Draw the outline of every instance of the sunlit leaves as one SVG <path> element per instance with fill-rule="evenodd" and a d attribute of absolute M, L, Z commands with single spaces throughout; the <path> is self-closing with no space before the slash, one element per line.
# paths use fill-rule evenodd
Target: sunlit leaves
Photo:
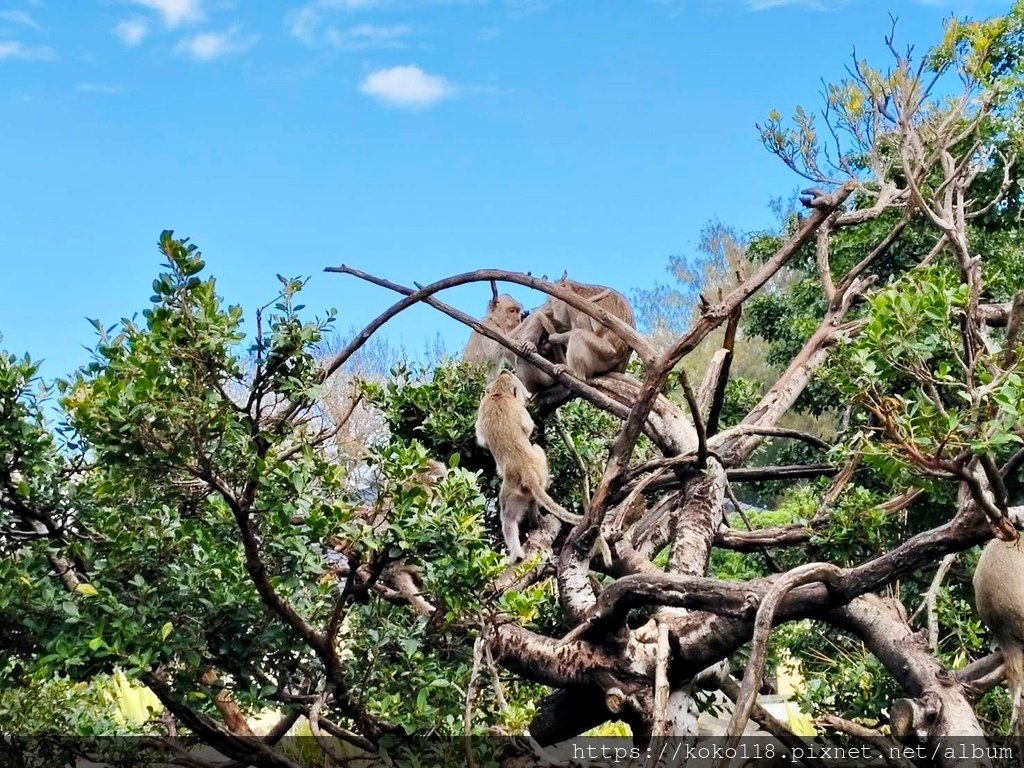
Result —
<path fill-rule="evenodd" d="M 1024 412 L 1024 390 L 1020 370 L 1003 368 L 1000 346 L 993 342 L 980 349 L 969 365 L 961 328 L 968 310 L 969 290 L 952 268 L 937 265 L 916 271 L 873 296 L 863 328 L 835 359 L 832 378 L 856 402 L 866 406 L 880 421 L 890 436 L 882 445 L 894 455 L 927 468 L 964 450 L 976 454 L 992 451 L 999 455 L 1023 442 L 1015 430 Z"/>

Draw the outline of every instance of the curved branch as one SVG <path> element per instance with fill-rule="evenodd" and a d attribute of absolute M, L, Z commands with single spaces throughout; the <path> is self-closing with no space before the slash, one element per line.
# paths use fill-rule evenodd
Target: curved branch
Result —
<path fill-rule="evenodd" d="M 767 644 L 773 625 L 776 611 L 784 598 L 795 588 L 814 582 L 822 582 L 828 587 L 841 572 L 837 566 L 825 563 L 811 563 L 794 569 L 781 576 L 766 592 L 758 608 L 755 620 L 751 654 L 745 671 L 740 693 L 731 718 L 723 737 L 725 749 L 735 748 L 745 728 L 760 686 L 767 649 Z"/>
<path fill-rule="evenodd" d="M 407 296 L 365 328 L 330 364 L 327 376 L 341 365 L 382 325 L 389 319 L 410 306 L 421 301 L 433 305 L 428 299 L 440 291 L 468 283 L 497 280 L 524 285 L 560 299 L 603 325 L 613 332 L 636 353 L 646 365 L 650 365 L 656 354 L 653 346 L 630 325 L 593 302 L 570 289 L 529 275 L 505 270 L 485 269 L 456 275 L 413 290 L 355 268 L 342 265 L 338 267 L 326 267 L 325 272 L 349 274 Z M 478 331 L 482 332 L 467 316 L 459 317 L 451 316 Z M 485 334 L 497 341 L 502 339 Z"/>

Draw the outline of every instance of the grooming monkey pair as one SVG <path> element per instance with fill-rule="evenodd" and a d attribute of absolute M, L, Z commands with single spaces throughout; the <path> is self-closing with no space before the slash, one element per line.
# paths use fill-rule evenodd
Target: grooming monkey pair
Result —
<path fill-rule="evenodd" d="M 581 518 L 564 509 L 545 491 L 551 479 L 544 450 L 530 440 L 535 425 L 526 408 L 527 396 L 557 384 L 550 376 L 496 342 L 473 332 L 462 358 L 474 362 L 490 362 L 493 379 L 480 403 L 476 424 L 477 442 L 492 453 L 502 482 L 499 505 L 503 536 L 512 562 L 524 558 L 518 527 L 525 517 L 533 517 L 539 508 L 545 509 L 564 522 L 575 525 Z M 584 380 L 613 371 L 624 372 L 631 353 L 631 348 L 612 331 L 587 314 L 554 296 L 523 320 L 521 306 L 510 297 L 503 295 L 492 300 L 483 322 L 506 333 L 518 343 L 522 353 L 539 353 L 557 366 Z M 624 297 L 612 289 L 570 281 L 564 278 L 557 283 L 633 326 L 634 320 L 632 309 Z M 515 375 L 501 367 L 514 363 Z M 602 538 L 603 551 L 607 560 L 607 547 Z M 518 312 L 520 323 L 511 324 Z"/>

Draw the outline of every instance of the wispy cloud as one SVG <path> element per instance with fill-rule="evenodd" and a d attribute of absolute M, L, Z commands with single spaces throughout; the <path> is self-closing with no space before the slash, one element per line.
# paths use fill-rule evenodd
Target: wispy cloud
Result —
<path fill-rule="evenodd" d="M 759 11 L 783 8 L 802 8 L 812 10 L 825 11 L 835 9 L 847 4 L 850 0 L 746 0 L 746 4 L 751 10 Z"/>
<path fill-rule="evenodd" d="M 414 9 L 429 5 L 434 6 L 483 3 L 488 0 L 310 0 L 304 4 L 288 11 L 285 16 L 285 26 L 293 37 L 309 45 L 320 43 L 325 36 L 324 32 L 329 15 L 347 12 L 352 13 L 382 8 L 399 9 Z M 555 0 L 505 0 L 509 2 L 551 2 Z"/>
<path fill-rule="evenodd" d="M 512 14 L 523 15 L 545 10 L 559 0 L 505 0 L 506 6 Z"/>
<path fill-rule="evenodd" d="M 411 34 L 414 30 L 413 26 L 405 24 L 387 25 L 360 24 L 345 30 L 340 30 L 332 27 L 326 31 L 325 38 L 330 45 L 336 49 L 349 51 L 379 48 L 399 48 L 404 47 L 404 38 Z"/>
<path fill-rule="evenodd" d="M 205 17 L 202 7 L 202 0 L 131 0 L 136 4 L 158 12 L 161 16 L 165 25 L 170 28 L 176 28 L 182 25 L 202 21 Z"/>
<path fill-rule="evenodd" d="M 225 30 L 204 32 L 186 38 L 179 42 L 176 48 L 178 52 L 200 61 L 210 61 L 232 54 L 242 52 L 252 47 L 259 39 L 258 35 L 244 35 L 238 26 Z"/>
<path fill-rule="evenodd" d="M 305 5 L 289 11 L 285 18 L 288 29 L 294 37 L 307 44 L 312 44 L 316 42 L 318 33 L 323 23 L 324 12 L 338 11 L 352 11 L 363 10 L 380 7 L 389 4 L 392 0 L 313 0 Z"/>
<path fill-rule="evenodd" d="M 92 93 L 102 95 L 116 95 L 122 93 L 123 90 L 122 86 L 97 83 L 81 83 L 76 88 L 77 91 L 85 93 Z"/>
<path fill-rule="evenodd" d="M 133 47 L 141 43 L 148 33 L 148 26 L 144 20 L 138 19 L 130 19 L 120 22 L 114 29 L 114 33 L 126 46 Z"/>
<path fill-rule="evenodd" d="M 27 27 L 39 31 L 44 31 L 42 26 L 34 20 L 32 16 L 25 11 L 17 10 L 4 10 L 0 12 L 0 20 L 12 24 Z"/>
<path fill-rule="evenodd" d="M 10 40 L 0 41 L 0 61 L 12 59 L 43 61 L 49 61 L 57 58 L 52 48 L 44 46 L 27 46 L 18 41 Z"/>
<path fill-rule="evenodd" d="M 419 109 L 431 106 L 446 98 L 453 96 L 456 92 L 456 87 L 443 77 L 426 73 L 416 65 L 407 65 L 378 70 L 368 75 L 359 86 L 359 91 L 386 105 L 404 108 Z"/>

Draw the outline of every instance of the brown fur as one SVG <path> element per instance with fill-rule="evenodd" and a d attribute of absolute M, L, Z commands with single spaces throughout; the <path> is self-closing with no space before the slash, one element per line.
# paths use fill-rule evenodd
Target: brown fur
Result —
<path fill-rule="evenodd" d="M 1012 701 L 1011 723 L 1016 723 L 1020 714 L 1022 694 L 1024 690 L 1024 554 L 1022 542 L 1008 543 L 993 539 L 984 549 L 977 565 L 974 576 L 975 601 L 978 612 L 998 643 L 1004 658 L 1004 669 Z"/>
<path fill-rule="evenodd" d="M 547 313 L 555 332 L 549 335 L 550 344 L 564 347 L 565 366 L 576 377 L 585 380 L 611 372 L 624 372 L 633 350 L 616 333 L 599 322 L 594 318 L 555 297 L 551 297 L 545 306 L 549 308 Z M 602 286 L 579 283 L 563 278 L 556 284 L 570 289 L 579 296 L 590 299 L 603 310 L 635 328 L 635 320 L 631 306 L 624 296 L 615 290 Z"/>
<path fill-rule="evenodd" d="M 536 514 L 538 507 L 543 507 L 564 522 L 575 524 L 581 519 L 567 511 L 547 494 L 546 489 L 550 481 L 547 459 L 544 450 L 530 440 L 535 425 L 525 406 L 526 391 L 521 382 L 509 371 L 501 371 L 488 389 L 479 406 L 476 424 L 477 443 L 489 450 L 494 458 L 498 473 L 502 480 L 499 504 L 503 535 L 512 563 L 525 557 L 519 538 L 519 525 L 525 516 Z"/>
<path fill-rule="evenodd" d="M 549 342 L 550 334 L 554 332 L 554 326 L 550 318 L 550 306 L 546 303 L 532 313 L 513 331 L 512 335 L 519 343 L 521 352 L 539 353 L 543 357 L 557 364 L 565 364 L 564 347 L 553 345 Z M 515 359 L 515 374 L 530 393 L 534 393 L 552 386 L 556 383 L 554 379 L 521 357 Z"/>
<path fill-rule="evenodd" d="M 502 294 L 489 302 L 487 312 L 481 322 L 485 325 L 508 335 L 523 321 L 523 310 L 521 304 L 510 296 Z M 462 361 L 476 363 L 491 362 L 493 373 L 500 367 L 503 361 L 512 361 L 513 353 L 497 342 L 473 330 L 462 355 Z"/>

